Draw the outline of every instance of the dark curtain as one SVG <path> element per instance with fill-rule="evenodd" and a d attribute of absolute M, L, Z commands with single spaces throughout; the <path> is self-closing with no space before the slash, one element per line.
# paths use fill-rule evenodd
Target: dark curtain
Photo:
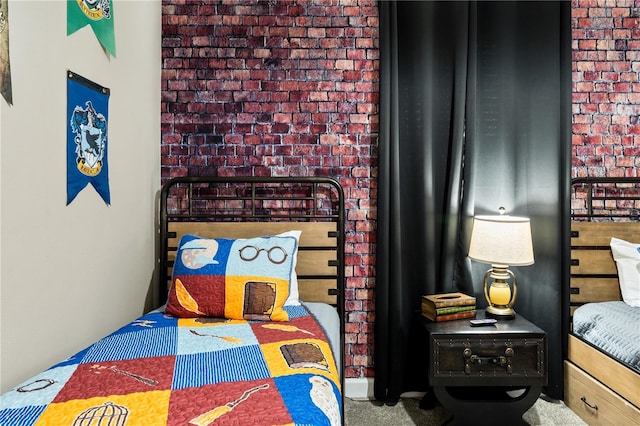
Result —
<path fill-rule="evenodd" d="M 475 214 L 495 214 L 504 206 L 509 214 L 530 217 L 536 262 L 532 266 L 511 268 L 518 278 L 516 312 L 547 331 L 549 384 L 545 391 L 551 398 L 562 399 L 562 364 L 566 327 L 563 290 L 567 273 L 561 260 L 566 254 L 568 242 L 568 197 L 570 170 L 570 107 L 571 103 L 570 2 L 394 2 L 380 1 L 381 86 L 375 342 L 375 397 L 393 404 L 403 392 L 427 389 L 427 343 L 418 323 L 421 295 L 457 291 L 475 295 L 481 308 L 487 305 L 482 294 L 482 279 L 489 265 L 473 263 L 467 257 L 472 219 Z"/>

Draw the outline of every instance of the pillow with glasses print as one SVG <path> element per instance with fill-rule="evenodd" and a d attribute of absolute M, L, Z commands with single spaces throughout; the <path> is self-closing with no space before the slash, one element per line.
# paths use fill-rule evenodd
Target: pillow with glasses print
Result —
<path fill-rule="evenodd" d="M 172 282 L 165 313 L 173 316 L 186 318 L 201 317 L 279 321 L 288 321 L 289 316 L 283 307 L 288 300 L 292 275 L 297 254 L 298 240 L 295 235 L 268 236 L 249 239 L 205 239 L 195 235 L 185 235 L 180 240 L 173 269 Z"/>

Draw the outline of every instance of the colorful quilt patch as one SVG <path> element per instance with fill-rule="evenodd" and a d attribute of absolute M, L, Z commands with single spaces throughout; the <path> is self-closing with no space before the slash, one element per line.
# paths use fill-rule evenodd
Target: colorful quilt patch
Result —
<path fill-rule="evenodd" d="M 20 385 L 14 391 L 9 392 L 2 396 L 2 408 L 24 408 L 26 404 L 36 406 L 44 406 L 53 401 L 56 396 L 63 388 L 76 369 L 78 365 L 66 365 L 60 367 L 52 368 L 37 375 Z M 1 425 L 12 423 L 0 423 Z"/>
<path fill-rule="evenodd" d="M 209 318 L 176 319 L 160 313 L 145 315 L 68 359 L 28 380 L 1 396 L 0 424 L 16 426 L 47 425 L 188 425 L 339 425 L 341 408 L 339 377 L 331 350 L 321 326 L 304 310 L 293 309 L 294 317 L 291 322 L 230 320 L 213 320 Z"/>
<path fill-rule="evenodd" d="M 163 356 L 175 354 L 177 342 L 177 328 L 173 327 L 161 327 L 122 333 L 118 332 L 99 341 L 90 348 L 82 359 L 82 363 L 89 363 L 137 358 L 149 358 L 155 356 Z"/>
<path fill-rule="evenodd" d="M 53 402 L 62 402 L 75 399 L 82 399 L 90 396 L 99 397 L 97 396 L 122 395 L 132 393 L 171 389 L 172 379 L 171 371 L 175 363 L 175 356 L 165 356 L 163 357 L 141 358 L 126 360 L 104 362 L 79 365 L 74 374 L 70 377 L 65 386 L 58 394 Z"/>
<path fill-rule="evenodd" d="M 170 328 L 175 328 L 178 319 L 167 315 L 163 312 L 159 311 L 154 311 L 126 325 L 113 333 L 113 335 L 117 334 L 133 332 L 152 328 L 156 329 L 165 327 Z"/>
<path fill-rule="evenodd" d="M 329 344 L 318 340 L 307 339 L 303 340 L 292 340 L 284 342 L 270 343 L 261 346 L 266 361 L 273 376 L 282 376 L 294 374 L 312 374 L 325 375 L 329 377 L 336 374 L 335 364 Z"/>
<path fill-rule="evenodd" d="M 0 425 L 25 426 L 29 426 L 34 424 L 46 408 L 46 406 L 27 406 L 15 409 L 13 408 L 5 408 L 4 405 L 0 411 Z"/>
<path fill-rule="evenodd" d="M 166 421 L 171 391 L 154 391 L 85 399 L 67 401 L 63 403 L 53 403 L 49 405 L 35 424 L 36 426 L 43 425 L 156 425 L 164 425 Z"/>
<path fill-rule="evenodd" d="M 288 315 L 290 320 L 301 316 L 305 316 L 309 314 L 307 310 L 303 305 L 299 304 L 297 305 L 285 305 L 284 308 Z"/>
<path fill-rule="evenodd" d="M 284 339 L 311 339 L 317 336 L 323 336 L 324 332 L 318 323 L 311 316 L 307 315 L 293 319 L 285 324 L 281 323 L 257 322 L 251 324 L 254 333 L 260 342 L 266 343 L 282 341 Z"/>
<path fill-rule="evenodd" d="M 179 318 L 178 323 L 179 327 L 189 327 L 193 328 L 198 327 L 205 327 L 221 325 L 230 324 L 243 324 L 247 322 L 243 320 L 237 320 L 221 318 L 205 317 L 195 317 L 193 318 Z"/>
<path fill-rule="evenodd" d="M 270 376 L 268 368 L 262 357 L 260 346 L 255 345 L 221 351 L 177 356 L 173 385 L 173 389 L 182 389 L 192 386 L 199 386 L 223 382 L 242 381 L 265 378 Z"/>
<path fill-rule="evenodd" d="M 239 425 L 246 424 L 247 419 L 254 419 L 254 425 L 279 425 L 292 424 L 293 422 L 277 387 L 272 379 L 264 380 L 209 385 L 194 389 L 174 391 L 171 400 L 171 413 L 181 413 L 169 418 L 168 425 L 184 425 L 188 424 L 201 425 Z"/>
<path fill-rule="evenodd" d="M 179 355 L 198 353 L 210 352 L 213 350 L 219 351 L 251 345 L 257 345 L 258 342 L 249 323 L 243 322 L 238 324 L 227 323 L 222 327 L 217 326 L 185 327 L 183 326 L 179 327 L 178 342 L 178 346 L 177 350 Z"/>
<path fill-rule="evenodd" d="M 339 397 L 339 391 L 335 384 L 325 377 L 316 375 L 303 374 L 301 375 L 279 377 L 275 379 L 276 386 L 282 390 L 281 395 L 296 425 L 336 426 L 341 424 L 342 401 Z"/>

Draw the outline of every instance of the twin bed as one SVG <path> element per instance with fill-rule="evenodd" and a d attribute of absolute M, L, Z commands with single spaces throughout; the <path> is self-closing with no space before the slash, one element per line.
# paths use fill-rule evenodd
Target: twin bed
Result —
<path fill-rule="evenodd" d="M 570 293 L 571 329 L 568 338 L 568 355 L 565 361 L 565 403 L 588 424 L 613 425 L 640 424 L 640 178 L 587 178 L 574 180 L 572 186 L 571 265 Z"/>
<path fill-rule="evenodd" d="M 1 395 L 0 425 L 31 425 L 118 426 L 129 425 L 339 425 L 343 424 L 344 308 L 344 195 L 339 183 L 329 178 L 210 178 L 172 178 L 161 190 L 157 262 L 161 277 L 157 296 L 159 308 L 141 317 L 80 352 Z M 616 263 L 611 252 L 612 237 L 631 244 L 632 250 L 640 244 L 640 178 L 608 179 L 576 179 L 572 186 L 572 255 L 570 294 L 572 323 L 565 366 L 565 403 L 589 424 L 640 424 L 640 307 L 631 306 L 635 270 L 627 269 L 621 291 L 620 267 L 639 267 L 640 259 Z"/>
<path fill-rule="evenodd" d="M 86 425 L 96 426 L 149 425 L 341 425 L 343 421 L 344 275 L 344 195 L 339 183 L 330 178 L 203 178 L 176 178 L 166 182 L 161 191 L 157 262 L 161 277 L 157 296 L 159 309 L 142 316 L 75 355 L 17 386 L 1 396 L 0 425 Z"/>

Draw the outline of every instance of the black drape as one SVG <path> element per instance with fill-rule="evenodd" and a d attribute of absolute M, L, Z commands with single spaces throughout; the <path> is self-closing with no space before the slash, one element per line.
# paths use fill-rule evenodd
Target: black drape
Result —
<path fill-rule="evenodd" d="M 505 207 L 509 214 L 531 217 L 536 263 L 528 267 L 512 268 L 519 281 L 516 311 L 548 332 L 549 349 L 549 384 L 545 393 L 554 398 L 562 399 L 563 289 L 566 273 L 560 259 L 564 256 L 570 164 L 570 3 L 564 2 L 390 2 L 380 2 L 381 83 L 375 345 L 375 398 L 393 402 L 405 391 L 423 390 L 426 386 L 426 343 L 417 321 L 421 295 L 453 291 L 474 294 L 483 308 L 482 278 L 489 265 L 472 263 L 467 257 L 472 217 L 476 214 L 496 214 L 499 207 Z"/>

